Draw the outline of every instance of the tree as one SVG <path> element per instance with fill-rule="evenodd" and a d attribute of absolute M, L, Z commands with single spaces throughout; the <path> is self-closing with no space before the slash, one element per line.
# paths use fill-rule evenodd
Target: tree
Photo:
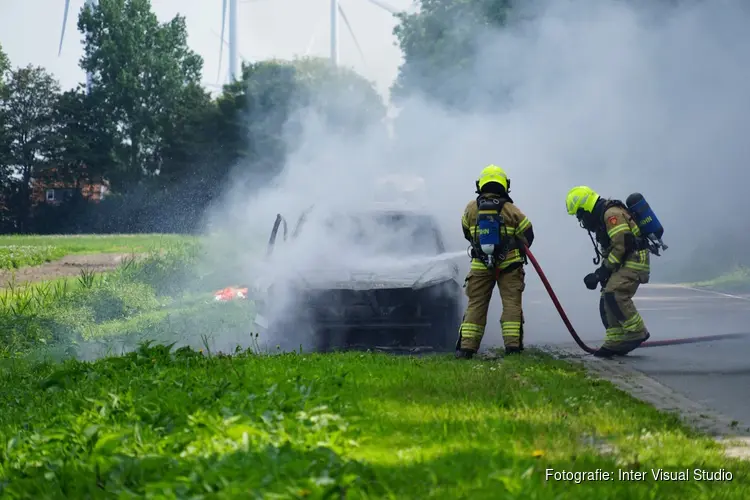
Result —
<path fill-rule="evenodd" d="M 360 132 L 375 124 L 381 124 L 386 114 L 386 107 L 372 83 L 354 71 L 344 67 L 333 67 L 328 59 L 318 58 L 304 58 L 296 60 L 292 63 L 295 69 L 296 80 L 304 96 L 300 101 L 325 117 L 328 126 L 337 131 Z"/>
<path fill-rule="evenodd" d="M 392 97 L 397 101 L 415 93 L 420 93 L 451 107 L 464 105 L 472 90 L 466 87 L 466 72 L 471 69 L 475 61 L 477 36 L 484 28 L 506 25 L 513 0 L 421 0 L 419 12 L 412 14 L 399 14 L 399 24 L 393 29 L 405 58 L 392 89 Z"/>
<path fill-rule="evenodd" d="M 522 2 L 518 0 L 419 0 L 419 10 L 414 14 L 397 13 L 399 21 L 393 32 L 398 40 L 404 59 L 391 91 L 392 98 L 396 103 L 413 94 L 420 94 L 436 101 L 448 108 L 460 108 L 465 110 L 469 107 L 495 105 L 509 97 L 507 82 L 480 83 L 479 89 L 472 77 L 477 61 L 476 56 L 482 40 L 489 30 L 505 28 L 510 22 L 526 22 L 538 13 L 534 2 Z M 683 0 L 613 0 L 637 6 L 648 6 L 650 14 L 659 17 L 670 14 Z M 479 93 L 483 99 L 474 99 Z"/>
<path fill-rule="evenodd" d="M 0 186 L 4 183 L 6 176 L 3 172 L 3 168 L 7 166 L 9 150 L 7 141 L 4 136 L 6 125 L 6 118 L 2 111 L 2 106 L 0 106 Z M 3 89 L 6 84 L 6 80 L 7 74 L 10 69 L 10 61 L 2 48 L 2 44 L 0 44 L 0 98 L 5 99 L 7 96 L 3 93 Z"/>
<path fill-rule="evenodd" d="M 104 106 L 96 99 L 101 95 L 87 95 L 83 86 L 60 94 L 56 102 L 53 114 L 56 132 L 53 143 L 54 153 L 49 165 L 52 169 L 47 177 L 80 187 L 83 182 L 99 180 L 114 166 L 115 139 L 116 131 L 104 111 Z"/>
<path fill-rule="evenodd" d="M 324 119 L 331 131 L 359 132 L 374 124 L 383 125 L 382 120 L 385 116 L 385 106 L 370 82 L 351 70 L 332 67 L 327 60 L 307 58 L 293 61 L 272 60 L 243 65 L 242 81 L 227 85 L 217 102 L 220 113 L 217 129 L 225 157 L 222 165 L 226 168 L 238 163 L 245 165 L 244 171 L 255 184 L 267 182 L 281 171 L 290 148 L 296 143 L 300 136 L 304 112 L 314 112 Z M 225 178 L 228 172 L 216 178 Z"/>
<path fill-rule="evenodd" d="M 10 172 L 10 154 L 9 141 L 7 137 L 7 119 L 4 106 L 0 105 L 0 230 L 11 224 L 12 220 L 9 216 L 7 202 L 11 181 Z M 10 68 L 10 62 L 0 43 L 0 102 L 7 97 L 4 91 L 7 73 Z"/>
<path fill-rule="evenodd" d="M 212 102 L 210 94 L 197 84 L 191 84 L 180 93 L 177 100 L 168 112 L 169 119 L 165 121 L 161 131 L 161 141 L 158 152 L 160 160 L 158 184 L 162 189 L 182 183 L 189 179 L 191 183 L 209 184 L 215 179 L 211 173 L 201 167 L 214 162 L 219 145 L 217 139 L 216 124 L 218 111 L 216 105 Z"/>
<path fill-rule="evenodd" d="M 6 72 L 10 71 L 10 62 L 7 55 L 4 51 L 0 42 L 0 85 L 2 85 L 2 80 L 5 76 Z"/>
<path fill-rule="evenodd" d="M 34 228 L 59 229 L 63 222 L 76 230 L 85 230 L 85 219 L 105 231 L 125 230 L 189 228 L 227 180 L 232 167 L 240 165 L 249 189 L 260 187 L 280 172 L 290 151 L 297 144 L 310 112 L 325 122 L 324 133 L 345 133 L 350 136 L 384 124 L 385 106 L 370 82 L 351 70 L 333 67 L 327 59 L 302 59 L 294 61 L 268 61 L 243 65 L 243 80 L 227 85 L 216 101 L 200 85 L 202 59 L 188 49 L 185 21 L 179 16 L 164 24 L 159 23 L 148 0 L 101 0 L 96 7 L 83 7 L 77 24 L 85 39 L 81 68 L 92 74 L 92 86 L 88 92 L 81 86 L 61 94 L 55 80 L 38 67 L 8 73 L 0 107 L 0 151 L 0 183 L 7 185 L 24 230 L 30 230 L 30 180 L 42 177 L 81 187 L 82 182 L 107 178 L 115 195 L 101 204 L 88 206 L 86 216 L 81 213 L 85 205 L 45 206 L 34 212 Z M 0 48 L 0 73 L 8 62 Z"/>
<path fill-rule="evenodd" d="M 47 166 L 50 160 L 50 153 L 53 149 L 53 136 L 55 132 L 54 109 L 60 91 L 58 82 L 42 68 L 29 66 L 11 72 L 6 86 L 1 90 L 0 103 L 0 114 L 5 118 L 4 133 L 8 148 L 8 154 L 6 168 L 14 174 L 10 179 L 9 205 L 15 209 L 21 232 L 27 230 L 31 206 L 31 183 L 35 174 Z"/>
<path fill-rule="evenodd" d="M 284 162 L 287 144 L 284 135 L 284 130 L 290 116 L 291 110 L 297 106 L 298 86 L 295 77 L 295 70 L 289 63 L 281 61 L 263 61 L 242 65 L 242 80 L 226 85 L 217 102 L 219 114 L 217 125 L 217 139 L 222 146 L 221 161 L 217 168 L 221 170 L 216 172 L 218 179 L 226 179 L 232 167 L 239 164 L 243 166 L 242 170 L 246 183 L 250 178 L 255 185 L 265 182 L 278 173 Z"/>
<path fill-rule="evenodd" d="M 203 59 L 188 48 L 185 18 L 177 16 L 167 23 L 160 24 L 148 0 L 101 0 L 96 8 L 83 7 L 77 27 L 85 35 L 84 55 L 80 63 L 83 69 L 93 74 L 91 94 L 96 96 L 117 126 L 117 141 L 122 145 L 117 157 L 118 168 L 109 175 L 112 186 L 125 189 L 142 181 L 145 177 L 157 174 L 163 161 L 159 156 L 163 130 L 168 127 L 175 107 L 180 105 L 186 92 L 193 92 L 201 77 Z"/>

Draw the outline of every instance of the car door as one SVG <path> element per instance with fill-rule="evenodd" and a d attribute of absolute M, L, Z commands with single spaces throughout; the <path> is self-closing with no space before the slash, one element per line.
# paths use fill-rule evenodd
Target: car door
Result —
<path fill-rule="evenodd" d="M 279 229 L 283 224 L 283 241 L 286 242 L 288 235 L 288 228 L 286 219 L 281 214 L 277 214 L 269 239 L 266 256 L 267 257 L 271 255 L 275 246 Z M 313 208 L 313 205 L 300 215 L 291 236 L 291 239 L 297 238 L 309 214 Z"/>

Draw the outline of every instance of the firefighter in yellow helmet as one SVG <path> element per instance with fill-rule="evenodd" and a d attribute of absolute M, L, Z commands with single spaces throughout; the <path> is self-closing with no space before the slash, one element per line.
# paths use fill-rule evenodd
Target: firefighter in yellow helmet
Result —
<path fill-rule="evenodd" d="M 531 222 L 513 202 L 509 195 L 510 181 L 503 169 L 495 165 L 489 165 L 483 169 L 476 183 L 478 197 L 466 206 L 462 219 L 463 234 L 471 245 L 471 266 L 464 285 L 468 303 L 459 331 L 459 337 L 456 347 L 456 358 L 471 358 L 478 350 L 485 331 L 488 311 L 494 288 L 497 283 L 502 303 L 502 314 L 500 320 L 506 354 L 517 353 L 523 350 L 523 324 L 522 295 L 525 288 L 525 271 L 523 267 L 526 261 L 521 242 L 530 246 L 534 238 Z"/>
<path fill-rule="evenodd" d="M 639 227 L 625 204 L 618 200 L 603 199 L 588 186 L 577 186 L 569 191 L 566 200 L 567 214 L 576 216 L 582 228 L 594 234 L 602 252 L 595 247 L 597 255 L 595 263 L 603 259 L 602 265 L 594 272 L 583 278 L 586 286 L 593 290 L 601 283 L 600 314 L 606 333 L 605 342 L 594 355 L 600 357 L 609 357 L 628 354 L 651 336 L 632 300 L 640 285 L 648 283 L 650 276 L 650 254 Z"/>

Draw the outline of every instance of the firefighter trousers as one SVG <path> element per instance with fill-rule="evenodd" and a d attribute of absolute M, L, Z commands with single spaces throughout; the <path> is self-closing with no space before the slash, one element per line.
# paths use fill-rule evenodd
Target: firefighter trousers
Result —
<path fill-rule="evenodd" d="M 500 320 L 504 344 L 506 348 L 513 347 L 523 347 L 523 326 L 522 295 L 525 288 L 525 271 L 522 266 L 512 270 L 498 272 L 490 270 L 471 270 L 467 276 L 464 285 L 468 303 L 459 331 L 459 348 L 465 350 L 478 351 L 484 334 L 487 320 L 488 311 L 495 285 L 498 286 L 502 304 L 502 312 Z"/>
<path fill-rule="evenodd" d="M 613 273 L 602 291 L 599 306 L 601 319 L 606 331 L 605 343 L 601 347 L 624 354 L 633 350 L 649 335 L 644 322 L 632 300 L 640 285 L 648 282 L 649 276 L 645 273 L 626 268 L 621 268 Z"/>

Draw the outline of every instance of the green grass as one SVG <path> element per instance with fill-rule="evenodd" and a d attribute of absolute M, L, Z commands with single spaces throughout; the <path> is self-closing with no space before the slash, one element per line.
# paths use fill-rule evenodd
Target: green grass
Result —
<path fill-rule="evenodd" d="M 21 267 L 38 265 L 60 259 L 66 255 L 65 250 L 58 247 L 42 245 L 35 246 L 23 245 L 10 245 L 0 247 L 0 269 L 17 269 Z"/>
<path fill-rule="evenodd" d="M 713 279 L 689 283 L 685 284 L 689 286 L 723 290 L 728 291 L 750 291 L 750 268 L 743 266 L 737 266 L 736 268 Z"/>
<path fill-rule="evenodd" d="M 55 289 L 61 287 L 71 290 L 83 286 L 82 276 L 66 276 L 57 278 L 50 280 L 31 282 L 17 282 L 12 280 L 7 282 L 6 287 L 0 289 L 0 297 L 16 297 L 25 294 L 36 294 L 46 290 Z M 99 277 L 108 273 L 98 273 Z"/>
<path fill-rule="evenodd" d="M 15 269 L 25 266 L 37 265 L 57 260 L 67 255 L 106 253 L 143 253 L 177 244 L 196 241 L 197 237 L 173 234 L 146 234 L 118 235 L 10 235 L 0 236 L 0 269 Z"/>
<path fill-rule="evenodd" d="M 377 498 L 645 498 L 749 498 L 750 465 L 723 458 L 716 443 L 685 430 L 675 418 L 664 415 L 570 365 L 538 353 L 503 360 L 459 362 L 447 357 L 413 358 L 374 354 L 256 356 L 249 352 L 231 356 L 202 356 L 186 348 L 169 353 L 167 348 L 143 346 L 139 351 L 90 363 L 28 365 L 21 361 L 0 371 L 0 482 L 3 498 Z M 544 479 L 546 469 L 576 471 L 633 469 L 649 472 L 647 481 L 565 482 Z M 734 475 L 732 482 L 658 482 L 649 477 L 651 469 L 726 469 Z"/>
<path fill-rule="evenodd" d="M 188 241 L 194 241 L 197 237 L 177 234 L 115 234 L 111 235 L 6 235 L 0 236 L 0 246 L 15 245 L 42 247 L 47 246 L 59 247 L 69 254 L 106 253 L 112 253 L 136 251 L 148 251 L 152 249 Z"/>
<path fill-rule="evenodd" d="M 19 287 L 10 286 L 0 293 L 0 356 L 15 356 L 35 348 L 52 344 L 69 347 L 96 336 L 98 330 L 115 321 L 122 321 L 141 315 L 163 310 L 181 296 L 191 292 L 191 286 L 200 285 L 200 279 L 194 276 L 196 247 L 185 244 L 172 246 L 162 251 L 154 252 L 142 259 L 128 259 L 115 271 L 102 274 L 84 272 L 76 279 L 61 279 L 50 282 L 27 284 Z"/>
<path fill-rule="evenodd" d="M 176 245 L 103 275 L 85 273 L 79 278 L 9 290 L 0 300 L 0 498 L 370 498 L 597 498 L 750 498 L 750 464 L 724 458 L 719 445 L 684 428 L 679 421 L 627 396 L 608 383 L 587 376 L 582 369 L 532 350 L 509 359 L 460 361 L 441 356 L 417 358 L 365 353 L 259 355 L 258 338 L 251 333 L 255 309 L 252 301 L 215 302 L 210 294 L 218 284 L 197 265 L 198 255 L 190 245 Z M 568 482 L 544 479 L 547 471 L 638 470 L 649 473 L 645 481 Z M 733 482 L 660 482 L 650 477 L 651 469 L 682 470 L 686 468 L 731 471 Z M 216 353 L 218 348 L 231 352 L 237 343 L 253 348 L 229 356 Z M 148 345 L 149 340 L 187 347 Z M 75 356 L 61 363 L 50 360 Z"/>

